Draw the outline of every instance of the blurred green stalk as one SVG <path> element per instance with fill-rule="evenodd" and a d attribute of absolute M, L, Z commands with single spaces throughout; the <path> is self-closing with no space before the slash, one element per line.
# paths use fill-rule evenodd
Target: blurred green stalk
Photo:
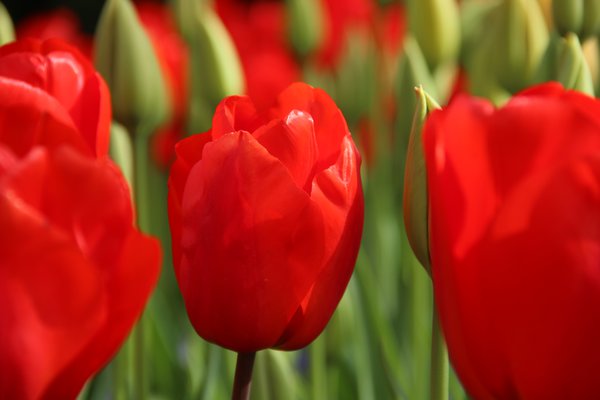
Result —
<path fill-rule="evenodd" d="M 437 309 L 434 304 L 434 311 L 432 317 L 431 359 L 430 374 L 430 400 L 448 400 L 449 396 L 449 364 L 447 350 L 444 338 L 441 329 L 437 313 Z"/>

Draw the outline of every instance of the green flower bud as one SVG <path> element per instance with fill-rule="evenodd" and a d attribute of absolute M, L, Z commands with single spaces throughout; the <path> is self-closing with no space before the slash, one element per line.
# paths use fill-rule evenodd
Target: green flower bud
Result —
<path fill-rule="evenodd" d="M 570 32 L 578 33 L 582 29 L 584 17 L 584 0 L 552 0 L 552 14 L 554 23 L 558 31 L 563 35 L 565 35 Z"/>
<path fill-rule="evenodd" d="M 129 0 L 108 0 L 104 5 L 96 31 L 95 62 L 98 70 L 104 78 L 111 92 L 113 117 L 133 134 L 149 135 L 170 117 L 171 108 L 170 100 L 157 58 L 150 41 L 139 21 L 136 13 Z"/>
<path fill-rule="evenodd" d="M 120 168 L 130 187 L 133 188 L 133 175 L 134 171 L 133 162 L 133 150 L 131 140 L 128 132 L 125 127 L 114 121 L 111 126 L 110 141 L 110 146 L 109 151 L 110 157 Z"/>
<path fill-rule="evenodd" d="M 375 62 L 376 58 L 375 51 L 369 38 L 356 32 L 351 31 L 348 35 L 339 65 L 337 71 L 335 72 L 336 96 L 335 100 L 346 118 L 350 126 L 355 126 L 362 117 L 369 113 L 371 104 L 372 106 L 375 96 L 374 90 L 377 85 L 376 67 Z"/>
<path fill-rule="evenodd" d="M 245 78 L 239 57 L 234 43 L 222 22 L 211 6 L 202 1 L 192 0 L 176 0 L 174 5 L 176 18 L 180 31 L 189 45 L 190 55 L 190 73 L 191 92 L 188 127 L 189 132 L 202 132 L 209 129 L 212 121 L 212 116 L 215 108 L 224 97 L 231 95 L 241 94 L 245 92 Z"/>
<path fill-rule="evenodd" d="M 14 26 L 10 16 L 4 5 L 0 1 L 0 46 L 10 42 L 14 41 L 15 37 Z"/>
<path fill-rule="evenodd" d="M 585 93 L 594 96 L 594 87 L 589 67 L 585 59 L 581 45 L 577 36 L 569 32 L 559 45 L 558 58 L 556 66 L 556 75 L 555 79 L 562 83 L 565 88 L 577 90 Z"/>
<path fill-rule="evenodd" d="M 541 59 L 546 49 L 549 38 L 548 32 L 541 9 L 536 0 L 506 0 L 499 3 L 482 22 L 487 27 L 478 47 L 474 48 L 467 62 L 469 76 L 475 76 L 474 92 L 479 93 L 490 88 L 497 92 L 501 89 L 514 93 L 532 84 Z M 487 88 L 480 91 L 478 87 Z"/>
<path fill-rule="evenodd" d="M 589 37 L 600 33 L 600 0 L 554 0 L 552 3 L 552 14 L 554 23 L 560 34 L 564 36 L 571 32 L 579 36 L 582 41 Z"/>
<path fill-rule="evenodd" d="M 428 67 L 423 54 L 416 40 L 409 36 L 405 40 L 396 81 L 396 103 L 403 106 L 398 107 L 398 114 L 396 123 L 395 152 L 396 156 L 394 160 L 396 163 L 393 167 L 395 171 L 402 171 L 404 168 L 411 127 L 413 123 L 414 111 L 417 105 L 417 101 L 414 94 L 414 87 L 421 86 L 435 97 L 437 97 L 437 92 L 435 82 Z M 400 182 L 397 201 L 401 200 L 402 192 L 403 182 Z"/>
<path fill-rule="evenodd" d="M 486 27 L 484 21 L 492 10 L 497 7 L 499 1 L 462 0 L 460 8 L 461 34 L 462 45 L 461 43 L 461 62 L 467 59 L 469 54 L 481 46 L 481 38 L 489 27 Z"/>
<path fill-rule="evenodd" d="M 408 12 L 409 26 L 420 46 L 430 67 L 434 69 L 438 66 L 447 62 L 457 59 L 460 42 L 460 20 L 457 2 L 454 0 L 408 0 Z"/>
<path fill-rule="evenodd" d="M 593 36 L 597 36 L 600 32 L 600 0 L 584 0 L 584 12 L 583 25 L 581 31 L 579 35 L 582 41 L 589 37 Z"/>
<path fill-rule="evenodd" d="M 301 57 L 305 57 L 312 53 L 319 45 L 322 41 L 323 37 L 323 12 L 320 0 L 286 0 L 286 11 L 288 19 L 287 23 L 289 39 L 296 53 Z"/>
<path fill-rule="evenodd" d="M 429 242 L 428 229 L 428 203 L 427 180 L 422 139 L 423 126 L 427 117 L 430 112 L 441 107 L 419 86 L 416 90 L 417 103 L 410 135 L 406 159 L 404 186 L 404 223 L 409 243 L 419 262 L 430 272 Z"/>

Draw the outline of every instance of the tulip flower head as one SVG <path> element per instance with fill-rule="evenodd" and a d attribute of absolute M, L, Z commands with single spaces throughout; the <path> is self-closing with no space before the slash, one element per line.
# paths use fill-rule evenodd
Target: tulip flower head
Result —
<path fill-rule="evenodd" d="M 158 242 L 141 234 L 133 225 L 134 214 L 127 184 L 120 171 L 107 157 L 110 117 L 110 100 L 104 83 L 86 58 L 73 48 L 58 41 L 20 41 L 0 48 L 0 224 L 2 235 L 0 243 L 0 393 L 2 399 L 26 400 L 75 398 L 87 380 L 111 359 L 137 320 L 158 278 L 161 256 Z"/>
<path fill-rule="evenodd" d="M 324 91 L 299 83 L 292 85 L 280 94 L 278 104 L 272 109 L 257 110 L 249 97 L 234 96 L 224 99 L 215 112 L 211 131 L 186 138 L 176 146 L 177 158 L 172 168 L 169 183 L 169 212 L 176 274 L 191 322 L 200 336 L 223 347 L 240 352 L 250 352 L 268 348 L 291 350 L 306 346 L 323 330 L 339 301 L 352 273 L 361 238 L 363 218 L 363 199 L 359 172 L 360 158 L 341 113 Z"/>
<path fill-rule="evenodd" d="M 111 114 L 109 93 L 105 83 L 89 62 L 79 51 L 59 40 L 42 41 L 31 39 L 26 39 L 0 47 L 0 112 L 7 127 L 0 132 L 0 142 L 4 142 L 19 156 L 26 154 L 34 145 L 55 146 L 67 142 L 87 154 L 100 157 L 107 155 Z"/>
<path fill-rule="evenodd" d="M 426 122 L 424 136 L 430 206 L 430 253 L 436 303 L 453 365 L 469 394 L 476 399 L 592 399 L 600 396 L 597 377 L 600 373 L 600 267 L 600 102 L 580 93 L 565 90 L 557 84 L 549 83 L 518 94 L 499 110 L 482 100 L 459 95 L 445 110 L 434 111 Z"/>

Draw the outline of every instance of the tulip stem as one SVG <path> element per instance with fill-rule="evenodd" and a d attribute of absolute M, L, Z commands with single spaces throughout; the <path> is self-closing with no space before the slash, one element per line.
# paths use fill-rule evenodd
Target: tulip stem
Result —
<path fill-rule="evenodd" d="M 430 400 L 448 400 L 449 386 L 449 365 L 446 344 L 440 326 L 436 307 L 434 306 L 432 321 L 431 357 L 430 376 Z"/>
<path fill-rule="evenodd" d="M 309 346 L 310 366 L 311 400 L 323 400 L 327 399 L 326 363 L 326 351 L 324 337 L 319 337 Z"/>
<path fill-rule="evenodd" d="M 136 132 L 133 137 L 134 145 L 134 198 L 136 205 L 137 221 L 139 229 L 145 233 L 149 233 L 150 229 L 149 202 L 150 202 L 148 190 L 148 175 L 149 137 L 140 132 Z"/>
<path fill-rule="evenodd" d="M 134 175 L 133 179 L 134 191 L 134 200 L 136 205 L 137 221 L 138 228 L 147 235 L 150 231 L 149 202 L 150 202 L 148 190 L 148 147 L 149 137 L 141 128 L 139 129 L 130 131 L 133 135 L 134 155 Z M 146 368 L 145 364 L 149 361 L 145 357 L 146 351 L 145 347 L 144 316 L 143 313 L 133 331 L 133 366 L 134 398 L 139 399 L 144 399 L 147 397 L 146 376 Z"/>
<path fill-rule="evenodd" d="M 252 379 L 252 375 L 256 352 L 238 352 L 237 358 L 234 382 L 232 396 L 232 400 L 248 400 L 250 397 Z"/>

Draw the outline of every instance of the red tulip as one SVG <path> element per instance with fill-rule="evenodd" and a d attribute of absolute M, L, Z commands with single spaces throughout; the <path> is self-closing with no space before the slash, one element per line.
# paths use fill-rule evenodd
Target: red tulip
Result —
<path fill-rule="evenodd" d="M 200 335 L 207 340 L 236 351 L 255 351 L 266 348 L 297 349 L 309 344 L 325 327 L 344 291 L 353 270 L 361 237 L 363 217 L 363 198 L 359 171 L 360 159 L 341 113 L 326 93 L 305 84 L 294 84 L 280 94 L 277 106 L 269 110 L 257 110 L 249 97 L 228 97 L 220 104 L 214 116 L 212 130 L 183 140 L 176 148 L 177 158 L 171 171 L 169 186 L 169 211 L 176 274 L 192 324 Z"/>
<path fill-rule="evenodd" d="M 86 58 L 74 48 L 58 40 L 41 41 L 32 39 L 14 42 L 0 48 L 0 118 L 3 128 L 0 132 L 0 143 L 5 143 L 19 157 L 24 155 L 35 145 L 54 147 L 67 142 L 86 154 L 97 156 L 107 155 L 111 117 L 109 92 L 103 80 Z"/>
<path fill-rule="evenodd" d="M 321 66 L 325 68 L 334 68 L 338 63 L 347 40 L 349 31 L 368 31 L 372 26 L 375 8 L 373 2 L 369 0 L 322 0 L 322 5 L 325 12 L 326 20 L 325 32 L 326 36 L 324 41 L 318 52 L 318 60 Z"/>
<path fill-rule="evenodd" d="M 406 33 L 407 28 L 407 24 L 404 5 L 398 3 L 393 3 L 385 7 L 381 7 L 378 11 L 375 22 L 375 33 L 379 48 L 393 57 L 398 56 L 402 46 L 402 42 Z"/>
<path fill-rule="evenodd" d="M 215 5 L 218 12 L 234 41 L 242 62 L 247 88 L 247 93 L 259 108 L 266 108 L 272 105 L 277 99 L 277 95 L 292 83 L 300 79 L 301 71 L 295 60 L 292 50 L 287 41 L 287 34 L 285 28 L 285 4 L 277 2 L 262 2 L 258 1 L 250 4 L 239 0 L 217 0 Z"/>
<path fill-rule="evenodd" d="M 486 101 L 460 96 L 445 110 L 433 112 L 426 124 L 424 134 L 430 205 L 430 248 L 435 296 L 452 363 L 468 392 L 474 399 L 591 399 L 600 397 L 598 378 L 600 374 L 600 321 L 597 317 L 600 313 L 600 102 L 577 92 L 565 91 L 557 84 L 546 84 L 518 94 L 505 106 L 497 111 Z"/>
<path fill-rule="evenodd" d="M 161 258 L 158 242 L 139 233 L 133 226 L 134 218 L 128 186 L 117 167 L 104 155 L 110 127 L 102 119 L 110 120 L 110 108 L 104 84 L 86 61 L 73 49 L 55 42 L 24 42 L 0 48 L 0 222 L 2 236 L 0 243 L 0 392 L 0 399 L 74 399 L 87 379 L 109 361 L 129 332 L 140 314 L 157 280 Z"/>
<path fill-rule="evenodd" d="M 92 38 L 81 30 L 80 22 L 75 14 L 71 11 L 64 8 L 40 14 L 33 15 L 20 22 L 16 29 L 16 33 L 17 39 L 32 38 L 44 40 L 53 39 L 60 39 L 78 48 L 85 57 L 91 60 L 92 52 Z"/>
<path fill-rule="evenodd" d="M 141 22 L 149 36 L 161 65 L 161 69 L 170 92 L 172 108 L 172 119 L 156 133 L 153 139 L 153 157 L 161 167 L 167 168 L 174 158 L 174 144 L 183 137 L 188 103 L 188 51 L 185 43 L 179 34 L 169 8 L 164 4 L 153 2 L 141 2 L 136 4 L 136 9 Z"/>

